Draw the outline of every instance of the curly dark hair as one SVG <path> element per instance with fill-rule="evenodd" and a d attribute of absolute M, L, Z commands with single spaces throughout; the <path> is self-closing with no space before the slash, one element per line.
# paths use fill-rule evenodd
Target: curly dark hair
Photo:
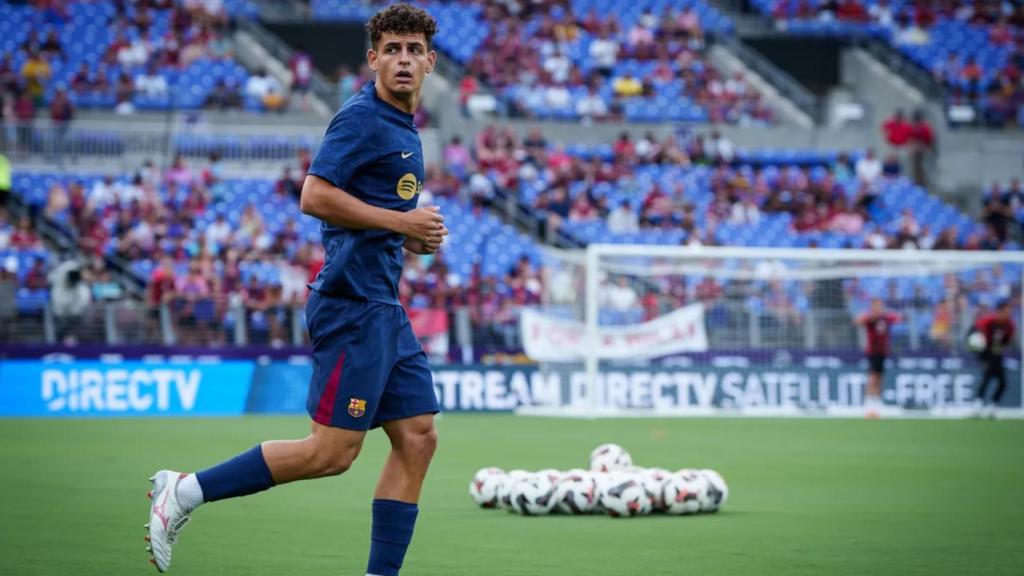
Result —
<path fill-rule="evenodd" d="M 424 33 L 428 48 L 433 37 L 437 32 L 437 24 L 433 17 L 423 10 L 406 3 L 400 3 L 389 6 L 376 14 L 366 23 L 366 29 L 370 37 L 371 43 L 375 48 L 383 33 L 406 34 Z"/>

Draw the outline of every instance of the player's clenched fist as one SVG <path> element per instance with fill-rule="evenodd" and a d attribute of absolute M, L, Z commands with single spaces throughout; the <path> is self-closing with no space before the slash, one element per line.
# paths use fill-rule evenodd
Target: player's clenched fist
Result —
<path fill-rule="evenodd" d="M 448 232 L 443 223 L 445 218 L 439 213 L 439 208 L 434 206 L 414 209 L 402 215 L 402 227 L 398 232 L 408 237 L 426 244 L 436 242 L 438 246 Z"/>

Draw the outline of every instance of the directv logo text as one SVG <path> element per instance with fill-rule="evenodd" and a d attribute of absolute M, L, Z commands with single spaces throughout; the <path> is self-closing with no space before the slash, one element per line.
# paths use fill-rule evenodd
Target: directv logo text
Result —
<path fill-rule="evenodd" d="M 73 370 L 45 369 L 41 375 L 41 395 L 48 412 L 70 411 L 75 412 L 145 412 L 152 411 L 163 412 L 173 410 L 187 412 L 194 407 L 202 376 L 200 370 L 162 369 L 118 369 L 96 370 L 91 369 Z"/>

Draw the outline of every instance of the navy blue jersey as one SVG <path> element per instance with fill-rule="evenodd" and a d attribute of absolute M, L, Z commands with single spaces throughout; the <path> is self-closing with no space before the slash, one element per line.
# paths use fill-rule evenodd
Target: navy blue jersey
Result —
<path fill-rule="evenodd" d="M 308 173 L 319 177 L 370 205 L 393 210 L 408 211 L 416 207 L 424 176 L 424 167 L 421 142 L 411 114 L 407 114 L 379 99 L 373 82 L 368 82 L 333 118 Z M 326 253 L 325 264 L 310 287 L 324 294 L 398 305 L 398 285 L 403 263 L 402 246 L 405 236 L 382 230 L 353 230 L 322 222 L 322 240 Z"/>

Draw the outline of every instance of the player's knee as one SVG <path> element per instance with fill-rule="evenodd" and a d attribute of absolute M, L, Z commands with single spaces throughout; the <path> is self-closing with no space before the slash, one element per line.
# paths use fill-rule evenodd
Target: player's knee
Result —
<path fill-rule="evenodd" d="M 424 462 L 429 462 L 437 448 L 438 440 L 438 435 L 435 427 L 432 424 L 424 428 L 409 433 L 404 440 L 403 447 L 407 457 L 414 460 Z"/>
<path fill-rule="evenodd" d="M 360 450 L 360 444 L 329 442 L 321 442 L 315 447 L 310 459 L 312 468 L 317 476 L 332 476 L 341 474 L 350 469 Z"/>
<path fill-rule="evenodd" d="M 344 449 L 327 450 L 323 451 L 316 456 L 315 461 L 315 466 L 320 476 L 333 476 L 342 474 L 350 469 L 358 454 L 358 447 L 349 447 Z"/>

